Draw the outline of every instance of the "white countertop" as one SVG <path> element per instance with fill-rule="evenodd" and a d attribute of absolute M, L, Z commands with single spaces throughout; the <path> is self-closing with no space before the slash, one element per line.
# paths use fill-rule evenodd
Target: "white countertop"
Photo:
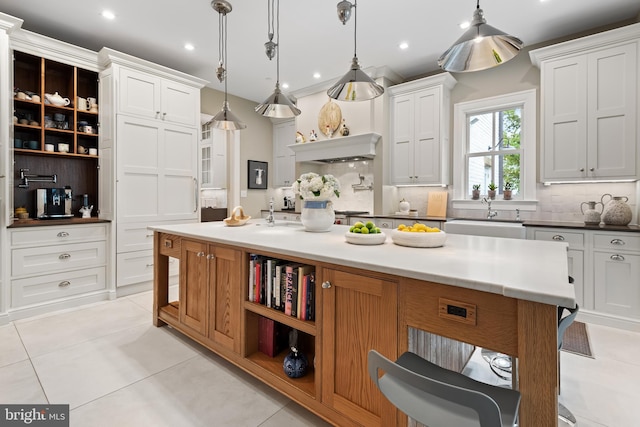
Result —
<path fill-rule="evenodd" d="M 333 225 L 327 233 L 313 233 L 304 231 L 301 224 L 296 222 L 277 221 L 275 227 L 267 227 L 264 220 L 258 219 L 239 227 L 228 227 L 219 222 L 198 223 L 148 227 L 153 230 L 241 247 L 258 253 L 264 251 L 357 268 L 499 294 L 510 297 L 555 305 L 575 307 L 575 290 L 568 282 L 567 243 L 448 234 L 443 248 L 414 248 L 395 245 L 389 236 L 384 244 L 368 246 L 347 244 L 344 236 L 349 227 L 345 225 Z"/>

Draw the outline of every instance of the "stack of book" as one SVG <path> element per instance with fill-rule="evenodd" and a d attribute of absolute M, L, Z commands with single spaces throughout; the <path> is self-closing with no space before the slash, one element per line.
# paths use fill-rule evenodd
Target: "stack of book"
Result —
<path fill-rule="evenodd" d="M 315 321 L 315 271 L 313 266 L 307 265 L 251 254 L 250 261 L 248 292 L 248 300 L 283 312 L 288 315 L 303 320 Z"/>

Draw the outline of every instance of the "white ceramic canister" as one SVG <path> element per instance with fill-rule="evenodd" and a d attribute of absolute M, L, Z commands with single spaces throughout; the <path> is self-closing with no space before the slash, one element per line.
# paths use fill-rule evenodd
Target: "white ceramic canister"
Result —
<path fill-rule="evenodd" d="M 601 202 L 589 201 L 587 202 L 582 202 L 580 206 L 581 206 L 581 211 L 584 217 L 585 224 L 599 224 L 601 221 L 601 214 L 603 210 L 603 205 Z M 596 208 L 597 205 L 600 205 L 600 209 L 599 212 Z M 584 205 L 587 205 L 587 209 L 584 209 Z"/>
<path fill-rule="evenodd" d="M 612 196 L 607 193 L 602 196 L 601 201 L 604 207 L 602 215 L 602 221 L 608 225 L 626 225 L 630 223 L 632 218 L 632 213 L 631 208 L 627 205 L 628 197 L 624 196 Z M 606 197 L 610 198 L 605 202 Z"/>

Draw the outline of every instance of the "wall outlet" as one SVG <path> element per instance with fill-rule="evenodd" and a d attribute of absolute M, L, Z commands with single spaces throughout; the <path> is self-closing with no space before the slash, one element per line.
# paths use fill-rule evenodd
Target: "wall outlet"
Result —
<path fill-rule="evenodd" d="M 241 190 L 240 195 L 240 197 L 245 198 L 247 197 L 247 190 Z"/>

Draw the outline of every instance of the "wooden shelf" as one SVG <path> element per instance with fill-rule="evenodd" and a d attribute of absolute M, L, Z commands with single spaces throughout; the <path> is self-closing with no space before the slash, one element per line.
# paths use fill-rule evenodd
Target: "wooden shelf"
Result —
<path fill-rule="evenodd" d="M 316 329 L 315 322 L 302 320 L 285 314 L 277 310 L 255 303 L 248 301 L 244 301 L 244 308 L 252 312 L 274 320 L 279 323 L 286 325 L 313 336 L 316 336 Z"/>
<path fill-rule="evenodd" d="M 261 367 L 261 368 L 270 373 L 306 394 L 314 398 L 315 398 L 315 369 L 312 367 L 314 362 L 312 358 L 307 362 L 309 366 L 306 375 L 300 378 L 290 378 L 284 373 L 283 368 L 284 359 L 290 350 L 286 349 L 274 357 L 273 358 L 259 351 L 247 356 L 246 360 L 250 361 Z"/>

